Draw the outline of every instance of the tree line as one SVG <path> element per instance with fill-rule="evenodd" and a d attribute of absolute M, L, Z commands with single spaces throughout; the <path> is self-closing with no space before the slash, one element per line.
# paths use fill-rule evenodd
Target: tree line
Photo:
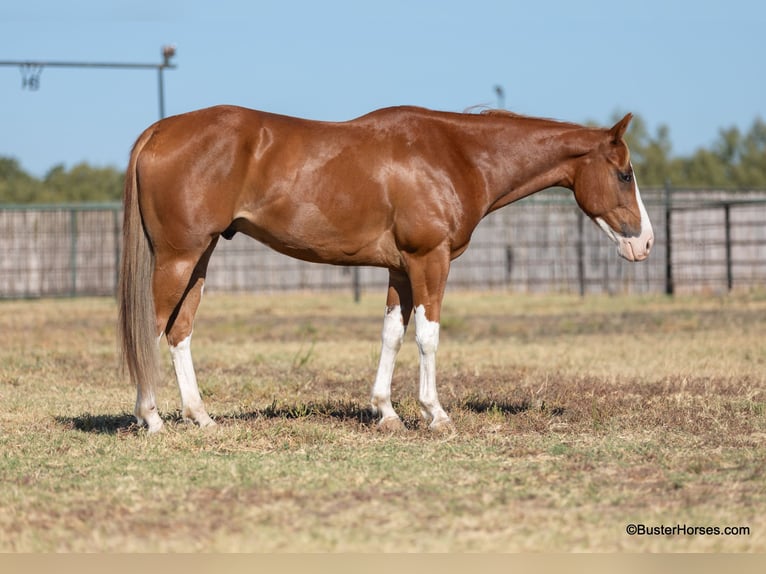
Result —
<path fill-rule="evenodd" d="M 737 127 L 722 128 L 710 148 L 699 148 L 689 156 L 675 156 L 672 151 L 669 127 L 661 124 L 654 134 L 650 133 L 644 120 L 636 115 L 626 136 L 635 170 L 641 187 L 660 187 L 667 184 L 674 187 L 730 189 L 766 189 L 766 123 L 760 118 L 755 119 L 748 130 L 743 132 Z"/>
<path fill-rule="evenodd" d="M 58 165 L 49 170 L 43 178 L 34 177 L 25 171 L 15 158 L 0 157 L 0 204 L 32 204 L 96 202 L 109 202 L 118 200 L 122 197 L 124 173 L 116 168 L 108 167 L 93 167 L 86 163 L 81 163 L 67 170 L 63 165 Z"/>
<path fill-rule="evenodd" d="M 689 156 L 678 156 L 673 154 L 669 126 L 661 125 L 651 134 L 645 120 L 639 116 L 635 116 L 626 138 L 631 151 L 633 164 L 642 187 L 662 187 L 668 184 L 674 187 L 730 189 L 766 189 L 766 123 L 758 117 L 744 133 L 736 127 L 720 129 L 717 137 L 710 148 L 700 148 Z M 0 204 L 105 202 L 121 200 L 125 172 L 113 167 L 95 167 L 83 162 L 69 169 L 62 165 L 56 165 L 41 178 L 28 174 L 15 158 L 0 157 Z M 615 114 L 614 122 L 620 118 Z"/>

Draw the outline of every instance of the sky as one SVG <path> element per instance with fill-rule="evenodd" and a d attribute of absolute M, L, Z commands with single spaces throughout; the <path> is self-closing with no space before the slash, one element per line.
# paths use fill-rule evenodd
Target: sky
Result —
<path fill-rule="evenodd" d="M 175 69 L 164 71 L 165 110 L 167 116 L 217 104 L 233 104 L 285 114 L 329 121 L 348 120 L 380 107 L 406 104 L 459 112 L 476 105 L 504 106 L 519 113 L 582 123 L 611 124 L 616 115 L 630 111 L 643 117 L 652 133 L 662 124 L 669 126 L 674 155 L 687 155 L 715 143 L 720 129 L 735 126 L 746 132 L 756 118 L 766 116 L 766 3 L 761 0 L 646 0 L 627 2 L 616 0 L 316 0 L 114 0 L 4 0 L 0 5 L 0 61 L 46 61 L 160 63 L 162 45 L 176 45 Z M 20 68 L 0 66 L 0 155 L 17 159 L 25 170 L 39 177 L 56 165 L 73 166 L 81 162 L 124 169 L 131 146 L 141 131 L 159 118 L 157 71 L 43 68 L 37 91 L 23 90 Z M 502 86 L 505 101 L 499 100 L 494 87 Z"/>

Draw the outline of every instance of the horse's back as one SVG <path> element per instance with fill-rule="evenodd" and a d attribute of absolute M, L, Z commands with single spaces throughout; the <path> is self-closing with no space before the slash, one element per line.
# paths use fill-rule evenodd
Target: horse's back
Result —
<path fill-rule="evenodd" d="M 450 240 L 447 235 L 460 227 L 456 222 L 461 217 L 478 221 L 480 209 L 468 209 L 456 189 L 467 189 L 471 174 L 461 163 L 460 144 L 449 124 L 460 115 L 411 107 L 384 108 L 346 122 L 326 122 L 302 119 L 233 106 L 217 106 L 163 119 L 148 129 L 137 160 L 141 207 L 148 230 L 169 238 L 168 243 L 178 243 L 185 232 L 193 244 L 200 237 L 245 233 L 283 253 L 306 260 L 348 264 L 399 266 L 401 249 L 427 249 Z M 464 244 L 470 232 L 459 228 L 456 243 Z"/>

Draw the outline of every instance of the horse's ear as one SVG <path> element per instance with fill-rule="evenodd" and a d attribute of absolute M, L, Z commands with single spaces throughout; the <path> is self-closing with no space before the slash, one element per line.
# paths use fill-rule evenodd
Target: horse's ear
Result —
<path fill-rule="evenodd" d="M 621 141 L 633 117 L 632 113 L 627 113 L 623 118 L 612 127 L 610 131 L 611 139 L 612 143 L 617 144 Z"/>

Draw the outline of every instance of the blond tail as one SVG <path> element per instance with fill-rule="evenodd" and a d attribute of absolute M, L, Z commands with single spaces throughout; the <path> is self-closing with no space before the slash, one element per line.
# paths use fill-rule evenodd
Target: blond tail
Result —
<path fill-rule="evenodd" d="M 120 276 L 118 290 L 119 316 L 118 333 L 123 369 L 126 365 L 131 379 L 137 387 L 139 397 L 154 397 L 154 390 L 160 375 L 160 364 L 156 328 L 156 321 L 152 290 L 152 281 L 154 258 L 152 247 L 145 231 L 138 203 L 137 161 L 141 150 L 149 136 L 147 131 L 134 145 L 125 179 L 124 200 L 123 241 Z M 140 423 L 146 422 L 136 412 Z"/>

